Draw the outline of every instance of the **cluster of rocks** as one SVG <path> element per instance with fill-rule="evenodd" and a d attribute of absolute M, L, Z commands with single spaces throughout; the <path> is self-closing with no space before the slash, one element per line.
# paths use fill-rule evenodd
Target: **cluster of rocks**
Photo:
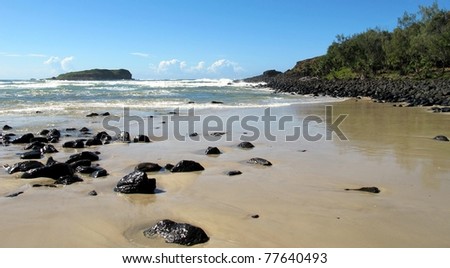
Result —
<path fill-rule="evenodd" d="M 269 87 L 278 92 L 292 93 L 306 95 L 341 97 L 369 97 L 375 100 L 386 102 L 404 102 L 411 106 L 430 106 L 434 105 L 445 106 L 450 106 L 450 79 L 439 79 L 421 80 L 403 79 L 394 80 L 386 79 L 364 79 L 332 80 L 308 78 L 299 78 L 283 74 L 272 76 L 264 75 L 246 79 L 243 81 L 250 82 L 263 82 L 267 83 L 264 87 Z"/>

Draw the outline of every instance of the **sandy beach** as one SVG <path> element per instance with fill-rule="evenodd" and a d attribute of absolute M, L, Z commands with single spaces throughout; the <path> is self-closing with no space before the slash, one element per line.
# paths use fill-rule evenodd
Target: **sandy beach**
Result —
<path fill-rule="evenodd" d="M 256 148 L 244 150 L 237 147 L 244 130 L 237 127 L 217 141 L 207 141 L 199 128 L 200 141 L 189 140 L 182 142 L 171 138 L 150 143 L 117 143 L 84 149 L 62 149 L 61 142 L 55 146 L 60 152 L 52 156 L 57 160 L 65 160 L 70 155 L 84 150 L 99 151 L 101 159 L 98 163 L 108 171 L 109 177 L 94 179 L 83 175 L 84 182 L 56 188 L 32 188 L 31 184 L 52 182 L 51 179 L 20 180 L 20 175 L 0 172 L 0 247 L 181 247 L 166 243 L 160 238 L 149 239 L 143 236 L 143 231 L 164 218 L 200 226 L 210 237 L 209 242 L 194 246 L 216 248 L 235 247 L 450 247 L 450 211 L 448 207 L 450 199 L 450 143 L 433 140 L 436 135 L 450 136 L 450 116 L 446 114 L 433 114 L 425 108 L 401 108 L 369 101 L 351 99 L 344 101 L 324 104 L 314 103 L 272 108 L 272 113 L 278 116 L 291 115 L 295 121 L 287 123 L 285 130 L 271 129 L 277 141 L 269 141 L 262 137 L 253 142 Z M 205 167 L 205 171 L 188 173 L 155 172 L 147 175 L 156 179 L 158 192 L 152 195 L 138 194 L 127 195 L 115 193 L 113 189 L 119 179 L 133 171 L 139 162 L 174 163 L 184 159 L 196 160 Z M 297 125 L 310 114 L 325 118 L 325 105 L 333 105 L 333 115 L 348 114 L 340 127 L 349 140 L 341 141 L 333 134 L 333 140 L 306 141 L 303 137 L 294 142 L 285 142 L 284 138 L 290 127 Z M 200 115 L 214 114 L 223 119 L 233 115 L 263 115 L 263 108 L 201 110 Z M 88 126 L 94 132 L 103 130 L 99 119 L 84 118 L 75 120 L 58 121 L 54 127 L 60 128 Z M 23 149 L 19 144 L 0 149 L 0 165 L 13 164 L 20 161 L 16 154 Z M 253 157 L 261 157 L 273 162 L 271 167 L 256 166 L 245 162 Z M 378 194 L 344 190 L 374 185 L 382 191 Z M 218 156 L 206 156 L 203 151 L 209 146 L 217 146 L 223 153 Z M 324 134 L 327 130 L 324 124 L 311 125 L 312 132 Z M 30 123 L 30 132 L 48 127 L 48 125 Z M 243 175 L 230 177 L 225 174 L 228 170 L 241 170 Z M 17 191 L 25 191 L 21 195 L 11 198 L 3 197 Z M 27 121 L 44 122 L 30 118 L 21 123 L 24 129 Z M 98 192 L 97 196 L 87 195 L 92 190 Z M 225 140 L 231 134 L 230 141 Z"/>

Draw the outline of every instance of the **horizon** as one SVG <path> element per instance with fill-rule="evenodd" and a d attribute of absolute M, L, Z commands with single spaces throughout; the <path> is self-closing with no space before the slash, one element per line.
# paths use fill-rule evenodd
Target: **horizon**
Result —
<path fill-rule="evenodd" d="M 0 80 L 16 80 L 47 79 L 63 73 L 93 69 L 128 69 L 136 80 L 172 80 L 195 79 L 241 79 L 258 75 L 267 70 L 274 69 L 284 72 L 293 67 L 297 61 L 324 55 L 338 34 L 353 35 L 375 27 L 390 31 L 397 26 L 397 19 L 405 13 L 416 13 L 420 6 L 430 6 L 435 0 L 422 0 L 406 1 L 398 0 L 367 2 L 351 0 L 343 2 L 317 1 L 220 1 L 164 1 L 158 0 L 132 3 L 120 0 L 87 2 L 79 1 L 64 1 L 64 3 L 49 1 L 38 2 L 25 0 L 9 1 L 0 0 L 3 4 L 0 13 L 0 24 L 9 26 L 0 28 L 0 34 L 7 40 L 0 44 Z M 437 1 L 441 9 L 449 9 L 450 2 Z"/>

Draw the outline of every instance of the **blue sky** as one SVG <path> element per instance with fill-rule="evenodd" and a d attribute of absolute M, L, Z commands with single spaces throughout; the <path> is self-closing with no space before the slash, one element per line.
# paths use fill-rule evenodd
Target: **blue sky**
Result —
<path fill-rule="evenodd" d="M 22 79 L 51 77 L 65 72 L 96 68 L 125 68 L 130 70 L 136 79 L 224 78 L 241 78 L 257 75 L 268 69 L 286 70 L 294 66 L 296 61 L 324 54 L 337 34 L 351 35 L 375 27 L 390 30 L 396 26 L 398 18 L 405 12 L 416 12 L 419 5 L 431 5 L 434 0 L 380 0 L 376 1 L 346 0 L 196 0 L 84 0 L 48 1 L 0 0 L 0 79 Z M 440 8 L 450 9 L 450 1 L 439 0 Z"/>

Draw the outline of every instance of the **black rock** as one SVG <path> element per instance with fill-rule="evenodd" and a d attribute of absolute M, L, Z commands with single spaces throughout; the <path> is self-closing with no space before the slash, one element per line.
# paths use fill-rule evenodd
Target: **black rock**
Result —
<path fill-rule="evenodd" d="M 45 144 L 41 142 L 37 141 L 34 141 L 24 147 L 24 150 L 39 150 L 45 146 Z"/>
<path fill-rule="evenodd" d="M 255 147 L 252 143 L 248 142 L 242 142 L 238 144 L 238 147 L 246 149 L 254 148 Z"/>
<path fill-rule="evenodd" d="M 96 178 L 104 177 L 108 175 L 108 173 L 105 169 L 101 168 L 95 171 L 91 174 L 91 177 Z"/>
<path fill-rule="evenodd" d="M 20 158 L 23 159 L 40 159 L 42 158 L 42 154 L 41 151 L 35 150 L 27 152 L 26 152 L 20 155 Z"/>
<path fill-rule="evenodd" d="M 205 232 L 201 228 L 185 223 L 177 223 L 173 221 L 169 220 L 162 220 L 152 227 L 144 231 L 144 236 L 150 238 L 156 235 L 158 235 L 165 239 L 166 243 L 174 243 L 182 245 L 191 246 L 202 243 L 205 243 L 209 241 L 209 238 Z"/>
<path fill-rule="evenodd" d="M 29 133 L 25 134 L 19 138 L 18 138 L 14 140 L 10 142 L 14 144 L 25 143 L 29 143 L 32 141 L 30 140 L 34 138 L 34 135 L 32 133 Z"/>
<path fill-rule="evenodd" d="M 19 191 L 19 192 L 14 193 L 4 196 L 7 197 L 16 197 L 24 193 L 23 191 Z"/>
<path fill-rule="evenodd" d="M 439 141 L 444 141 L 448 142 L 449 140 L 446 136 L 442 135 L 439 135 L 435 137 L 432 139 Z"/>
<path fill-rule="evenodd" d="M 77 172 L 83 174 L 91 174 L 101 169 L 103 169 L 97 166 L 79 166 L 74 170 Z"/>
<path fill-rule="evenodd" d="M 205 154 L 208 155 L 216 155 L 221 154 L 221 151 L 216 147 L 209 147 L 205 150 Z"/>
<path fill-rule="evenodd" d="M 121 132 L 117 137 L 118 140 L 122 142 L 129 142 L 131 141 L 129 132 Z"/>
<path fill-rule="evenodd" d="M 139 171 L 134 171 L 124 177 L 119 181 L 114 189 L 114 191 L 127 194 L 138 193 L 153 194 L 156 188 L 156 179 L 152 178 L 148 178 L 145 172 Z"/>
<path fill-rule="evenodd" d="M 85 116 L 87 117 L 94 117 L 100 115 L 97 113 L 91 113 L 87 115 Z"/>
<path fill-rule="evenodd" d="M 89 129 L 87 127 L 83 127 L 78 131 L 83 132 L 89 132 Z"/>
<path fill-rule="evenodd" d="M 51 129 L 46 135 L 47 139 L 52 142 L 56 142 L 61 136 L 61 134 L 59 130 L 55 129 Z"/>
<path fill-rule="evenodd" d="M 10 174 L 12 174 L 18 172 L 25 172 L 32 169 L 39 168 L 44 166 L 45 165 L 38 161 L 30 160 L 32 161 L 26 161 L 17 163 L 12 166 L 4 165 L 5 170 Z"/>
<path fill-rule="evenodd" d="M 142 142 L 149 143 L 150 141 L 149 137 L 145 135 L 139 135 L 135 137 L 133 141 L 136 143 L 138 142 Z"/>
<path fill-rule="evenodd" d="M 8 125 L 4 125 L 2 129 L 5 131 L 13 129 L 12 128 L 12 127 Z"/>
<path fill-rule="evenodd" d="M 234 171 L 229 171 L 226 173 L 228 176 L 232 176 L 241 175 L 242 173 L 241 171 L 237 170 L 232 170 Z"/>
<path fill-rule="evenodd" d="M 112 138 L 107 132 L 103 131 L 98 133 L 97 133 L 94 138 L 95 139 L 105 141 L 105 140 L 109 141 L 113 139 Z"/>
<path fill-rule="evenodd" d="M 94 146 L 103 145 L 102 141 L 99 139 L 95 138 L 93 139 L 89 139 L 87 140 L 85 145 L 88 146 Z"/>
<path fill-rule="evenodd" d="M 163 167 L 167 170 L 171 171 L 174 167 L 174 165 L 169 163 L 167 164 Z"/>
<path fill-rule="evenodd" d="M 84 144 L 83 140 L 78 140 L 74 141 L 69 141 L 65 142 L 62 146 L 64 148 L 84 148 Z"/>
<path fill-rule="evenodd" d="M 47 129 L 45 129 L 41 130 L 38 134 L 38 135 L 45 136 L 51 131 Z"/>
<path fill-rule="evenodd" d="M 204 170 L 204 167 L 200 164 L 194 161 L 190 160 L 183 160 L 179 162 L 171 169 L 171 172 L 185 172 L 200 171 Z"/>
<path fill-rule="evenodd" d="M 450 107 L 443 107 L 442 109 L 441 107 L 441 112 L 445 113 L 450 112 Z"/>
<path fill-rule="evenodd" d="M 41 177 L 45 177 L 55 179 L 55 180 L 63 176 L 68 175 L 72 176 L 74 173 L 73 169 L 67 164 L 63 163 L 53 163 L 53 164 L 42 167 L 31 169 L 22 174 L 21 178 L 25 179 L 29 179 Z"/>
<path fill-rule="evenodd" d="M 71 155 L 67 161 L 65 162 L 68 164 L 84 159 L 94 161 L 98 161 L 99 159 L 98 155 L 94 152 L 86 151 L 82 152 L 77 154 Z"/>
<path fill-rule="evenodd" d="M 71 132 L 76 131 L 76 128 L 66 128 L 67 133 L 68 132 Z"/>
<path fill-rule="evenodd" d="M 30 142 L 33 143 L 38 142 L 43 143 L 47 143 L 48 141 L 47 137 L 35 137 L 33 138 L 32 138 Z"/>
<path fill-rule="evenodd" d="M 54 183 L 55 184 L 69 185 L 78 182 L 82 182 L 83 180 L 77 176 L 75 175 L 64 175 L 66 176 L 62 176 L 57 179 L 56 180 Z"/>
<path fill-rule="evenodd" d="M 91 166 L 91 160 L 87 159 L 83 159 L 76 161 L 69 164 L 72 169 L 76 170 L 78 167 L 83 166 Z"/>
<path fill-rule="evenodd" d="M 199 134 L 196 132 L 189 134 L 189 137 L 197 137 Z"/>
<path fill-rule="evenodd" d="M 100 115 L 102 116 L 108 116 L 111 114 L 109 112 L 105 112 Z"/>
<path fill-rule="evenodd" d="M 136 170 L 144 172 L 156 172 L 161 170 L 162 168 L 161 166 L 156 163 L 146 162 L 142 163 L 141 163 L 136 166 L 135 169 Z"/>
<path fill-rule="evenodd" d="M 221 101 L 211 101 L 211 104 L 223 104 L 223 102 Z"/>
<path fill-rule="evenodd" d="M 378 189 L 380 188 L 374 187 L 360 187 L 362 188 L 354 189 L 344 189 L 347 191 L 361 191 L 373 193 L 378 193 L 382 192 Z"/>
<path fill-rule="evenodd" d="M 89 192 L 88 195 L 93 196 L 97 196 L 98 195 L 96 191 L 94 190 L 93 190 Z"/>
<path fill-rule="evenodd" d="M 210 134 L 211 136 L 220 137 L 226 134 L 225 132 L 214 132 Z"/>
<path fill-rule="evenodd" d="M 255 215 L 251 215 L 251 218 L 256 219 L 260 217 L 258 214 L 253 214 Z"/>
<path fill-rule="evenodd" d="M 252 158 L 248 161 L 247 162 L 251 164 L 257 164 L 265 166 L 271 166 L 272 164 L 271 162 L 267 160 L 262 158 L 256 157 L 257 158 Z"/>
<path fill-rule="evenodd" d="M 49 153 L 57 153 L 58 151 L 53 145 L 49 144 L 41 148 L 41 152 L 44 154 Z"/>

